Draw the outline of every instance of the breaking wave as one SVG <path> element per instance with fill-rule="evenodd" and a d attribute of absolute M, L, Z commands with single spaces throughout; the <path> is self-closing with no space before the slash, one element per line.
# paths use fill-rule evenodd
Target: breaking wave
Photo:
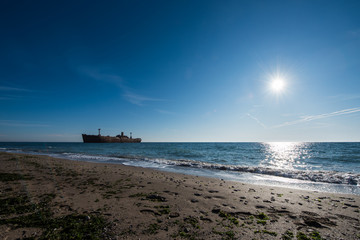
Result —
<path fill-rule="evenodd" d="M 106 162 L 123 163 L 121 164 L 141 166 L 142 161 L 147 167 L 149 163 L 155 163 L 154 167 L 167 166 L 173 166 L 194 168 L 214 170 L 260 174 L 308 181 L 336 184 L 343 184 L 356 186 L 360 186 L 360 174 L 331 171 L 314 171 L 306 170 L 284 169 L 280 169 L 257 166 L 247 166 L 231 165 L 210 163 L 185 159 L 181 160 L 173 160 L 157 158 L 154 159 L 145 157 L 123 156 L 111 156 L 107 157 L 103 156 L 93 156 L 77 154 L 68 154 L 71 159 Z"/>
<path fill-rule="evenodd" d="M 197 169 L 203 169 L 221 171 L 226 171 L 234 173 L 246 173 L 259 174 L 307 181 L 319 183 L 342 184 L 350 186 L 360 186 L 360 174 L 352 172 L 331 171 L 321 170 L 307 170 L 278 168 L 262 166 L 253 166 L 241 165 L 221 164 L 219 160 L 218 163 L 213 163 L 201 161 L 184 159 L 179 159 L 175 160 L 163 158 L 153 158 L 145 156 L 134 156 L 130 154 L 119 155 L 118 153 L 110 154 L 75 153 L 62 151 L 58 152 L 48 152 L 43 150 L 31 149 L 30 151 L 11 147 L 13 148 L 1 148 L 0 151 L 13 152 L 18 152 L 29 153 L 39 155 L 49 155 L 55 157 L 65 158 L 73 160 L 99 162 L 108 162 L 136 166 L 155 168 L 164 168 L 171 167 L 175 168 L 179 167 Z"/>
<path fill-rule="evenodd" d="M 340 184 L 355 185 L 359 186 L 360 180 L 360 174 L 351 173 L 347 173 L 332 171 L 318 171 L 302 170 L 298 170 L 290 169 L 292 170 L 271 168 L 256 166 L 244 166 L 232 165 L 216 164 L 196 161 L 188 160 L 177 160 L 155 159 L 151 160 L 152 161 L 162 164 L 170 165 L 174 165 L 184 167 L 200 168 L 217 170 L 230 171 L 251 173 L 268 175 L 309 181 L 315 182 L 319 182 L 336 184 Z"/>

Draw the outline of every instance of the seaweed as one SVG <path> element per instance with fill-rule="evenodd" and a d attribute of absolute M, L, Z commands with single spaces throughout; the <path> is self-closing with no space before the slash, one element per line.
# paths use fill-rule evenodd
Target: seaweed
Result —
<path fill-rule="evenodd" d="M 14 173 L 0 173 L 0 181 L 3 182 L 13 181 L 22 180 L 28 180 L 32 179 L 32 177 L 27 175 L 23 175 Z"/>
<path fill-rule="evenodd" d="M 72 214 L 55 218 L 50 210 L 49 204 L 56 196 L 54 193 L 39 195 L 39 203 L 32 203 L 26 195 L 22 195 L 1 199 L 0 200 L 0 214 L 8 217 L 0 218 L 0 225 L 6 225 L 13 229 L 24 228 L 38 228 L 42 229 L 42 234 L 38 239 L 44 240 L 45 239 L 107 239 L 111 234 L 105 230 L 109 225 L 102 216 L 94 215 Z M 11 217 L 11 214 L 18 214 L 15 216 Z"/>
<path fill-rule="evenodd" d="M 281 239 L 284 240 L 289 240 L 293 239 L 294 235 L 291 231 L 287 230 L 282 236 Z"/>
<path fill-rule="evenodd" d="M 101 239 L 106 236 L 104 236 L 104 230 L 107 225 L 105 221 L 102 217 L 94 215 L 89 216 L 87 215 L 72 214 L 64 217 L 56 218 L 50 220 L 49 225 L 43 233 L 40 239 Z"/>
<path fill-rule="evenodd" d="M 147 229 L 144 231 L 145 233 L 154 234 L 158 233 L 158 231 L 160 228 L 160 226 L 158 224 L 154 223 L 155 224 L 150 224 L 148 228 L 149 229 Z"/>
<path fill-rule="evenodd" d="M 20 214 L 31 212 L 35 210 L 37 206 L 34 204 L 30 203 L 29 199 L 27 195 L 19 195 L 19 196 L 4 198 L 5 199 L 0 199 L 0 213 L 1 215 Z"/>

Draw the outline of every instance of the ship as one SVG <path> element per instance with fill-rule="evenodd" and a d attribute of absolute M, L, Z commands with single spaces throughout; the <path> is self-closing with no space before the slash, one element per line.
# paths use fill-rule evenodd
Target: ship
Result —
<path fill-rule="evenodd" d="M 114 136 L 102 136 L 100 132 L 101 129 L 98 129 L 98 135 L 92 135 L 82 134 L 83 142 L 86 143 L 139 143 L 143 140 L 140 138 L 132 138 L 132 133 L 130 133 L 130 137 L 124 135 L 124 132 L 121 132 L 121 134 Z"/>

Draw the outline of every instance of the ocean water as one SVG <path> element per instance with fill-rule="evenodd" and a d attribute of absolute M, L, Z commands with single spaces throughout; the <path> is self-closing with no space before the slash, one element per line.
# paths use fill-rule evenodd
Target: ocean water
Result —
<path fill-rule="evenodd" d="M 142 143 L 138 144 L 124 143 L 110 143 L 106 144 L 88 143 L 0 143 L 0 151 L 46 155 L 80 161 L 113 163 L 150 168 L 173 172 L 204 176 L 255 184 L 286 187 L 309 190 L 353 194 L 360 195 L 360 143 L 323 143 L 301 142 L 282 142 L 280 143 Z"/>

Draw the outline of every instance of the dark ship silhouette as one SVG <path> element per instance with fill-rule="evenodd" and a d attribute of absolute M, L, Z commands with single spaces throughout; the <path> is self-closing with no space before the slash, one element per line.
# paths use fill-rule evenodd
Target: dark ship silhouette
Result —
<path fill-rule="evenodd" d="M 103 136 L 100 134 L 100 130 L 102 129 L 98 129 L 99 133 L 98 135 L 92 135 L 82 134 L 83 142 L 86 143 L 139 143 L 143 140 L 140 138 L 132 138 L 132 133 L 130 133 L 130 137 L 124 135 L 124 132 L 121 132 L 121 135 L 111 136 Z"/>

